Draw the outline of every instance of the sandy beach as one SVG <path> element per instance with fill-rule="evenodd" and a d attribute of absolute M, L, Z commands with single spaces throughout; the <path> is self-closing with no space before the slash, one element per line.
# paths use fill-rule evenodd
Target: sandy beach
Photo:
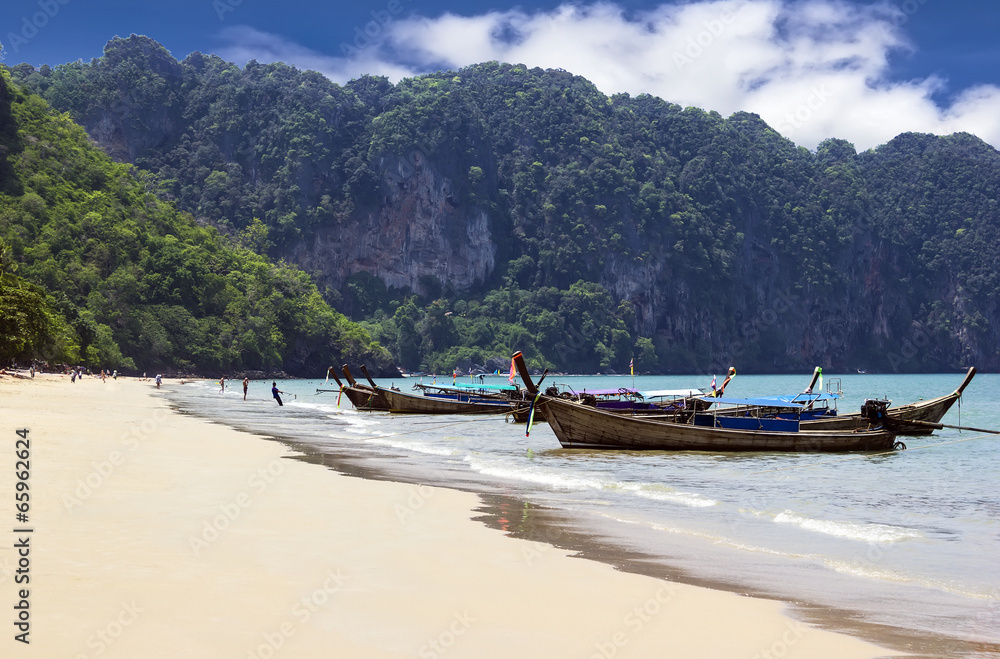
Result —
<path fill-rule="evenodd" d="M 3 657 L 446 657 L 747 657 L 873 657 L 894 655 L 891 651 L 845 635 L 815 628 L 784 615 L 784 604 L 616 571 L 609 565 L 573 557 L 549 545 L 512 538 L 473 520 L 480 498 L 467 492 L 354 478 L 296 459 L 284 444 L 171 411 L 151 382 L 88 378 L 72 384 L 68 377 L 41 375 L 32 380 L 0 379 L 0 431 L 6 435 L 0 458 L 0 534 L 0 599 L 8 616 L 0 651 Z M 16 521 L 16 430 L 28 429 L 30 502 L 27 522 Z M 27 610 L 27 646 L 15 639 L 24 632 L 13 624 Z"/>

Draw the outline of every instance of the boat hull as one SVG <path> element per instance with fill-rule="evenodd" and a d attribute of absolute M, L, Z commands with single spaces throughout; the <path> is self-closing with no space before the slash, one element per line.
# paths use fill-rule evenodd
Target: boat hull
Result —
<path fill-rule="evenodd" d="M 630 416 L 606 412 L 577 403 L 544 396 L 538 405 L 563 448 L 592 449 L 745 452 L 756 451 L 773 452 L 839 452 L 891 450 L 896 433 L 884 430 L 834 431 L 802 430 L 798 432 L 782 432 L 726 429 L 684 424 L 652 417 Z"/>
<path fill-rule="evenodd" d="M 384 395 L 382 389 L 373 389 L 358 385 L 343 387 L 343 392 L 358 410 L 371 411 L 387 411 L 390 409 L 389 404 Z"/>
<path fill-rule="evenodd" d="M 899 434 L 908 435 L 930 435 L 934 429 L 914 424 L 907 425 L 906 421 L 918 421 L 928 423 L 938 423 L 960 396 L 953 394 L 924 402 L 908 404 L 887 409 L 886 413 L 892 421 L 894 430 Z M 859 414 L 848 414 L 828 418 L 802 422 L 801 427 L 805 429 L 816 430 L 852 430 L 867 427 L 867 422 L 861 418 Z"/>
<path fill-rule="evenodd" d="M 934 399 L 887 408 L 886 412 L 896 433 L 904 435 L 930 435 L 934 430 L 924 425 L 928 423 L 937 424 L 961 397 L 964 390 L 973 379 L 977 371 L 975 367 L 969 368 L 963 381 L 954 392 Z M 847 414 L 828 418 L 802 422 L 801 428 L 813 430 L 852 430 L 866 427 L 867 423 L 857 414 Z M 922 424 L 906 424 L 906 421 L 918 421 Z"/>
<path fill-rule="evenodd" d="M 512 411 L 512 406 L 510 402 L 505 400 L 489 401 L 468 401 L 432 396 L 414 395 L 392 390 L 378 389 L 385 398 L 390 412 L 397 413 L 430 414 L 504 414 Z"/>

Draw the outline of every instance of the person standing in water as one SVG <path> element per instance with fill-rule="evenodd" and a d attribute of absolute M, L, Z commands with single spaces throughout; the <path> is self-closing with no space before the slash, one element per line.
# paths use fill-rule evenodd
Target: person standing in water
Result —
<path fill-rule="evenodd" d="M 283 406 L 283 402 L 279 395 L 280 394 L 285 392 L 279 390 L 276 385 L 276 382 L 272 382 L 272 395 L 273 397 L 279 405 L 279 406 Z"/>
<path fill-rule="evenodd" d="M 223 393 L 225 388 L 225 378 L 223 377 L 221 378 L 220 379 L 220 393 Z"/>
<path fill-rule="evenodd" d="M 246 400 L 249 382 L 249 381 L 248 377 L 245 377 L 243 381 L 244 401 Z"/>

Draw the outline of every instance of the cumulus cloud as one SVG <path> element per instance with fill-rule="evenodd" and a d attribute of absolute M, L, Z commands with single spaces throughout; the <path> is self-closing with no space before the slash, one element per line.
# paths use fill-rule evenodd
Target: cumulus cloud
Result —
<path fill-rule="evenodd" d="M 388 77 L 394 81 L 429 71 L 396 63 L 385 57 L 382 48 L 358 48 L 350 44 L 345 44 L 344 54 L 340 56 L 330 55 L 304 47 L 281 36 L 261 31 L 248 26 L 237 26 L 224 29 L 220 34 L 223 45 L 215 51 L 218 55 L 241 66 L 252 59 L 262 63 L 284 62 L 300 69 L 318 71 L 334 81 L 342 83 L 366 74 Z"/>
<path fill-rule="evenodd" d="M 230 46 L 221 53 L 237 62 L 282 60 L 303 68 L 314 68 L 340 83 L 368 72 L 393 79 L 490 60 L 564 69 L 590 79 L 605 93 L 648 93 L 684 106 L 694 105 L 726 115 L 741 110 L 757 113 L 775 129 L 798 144 L 812 148 L 828 136 L 849 139 L 860 149 L 871 148 L 905 131 L 938 133 L 969 131 L 1000 148 L 1000 87 L 982 86 L 966 90 L 946 107 L 939 107 L 932 97 L 946 82 L 935 77 L 900 82 L 891 80 L 889 58 L 894 51 L 913 48 L 905 36 L 905 9 L 887 2 L 864 6 L 841 0 L 704 0 L 679 4 L 665 4 L 646 12 L 628 13 L 620 6 L 605 2 L 587 5 L 566 4 L 550 11 L 526 12 L 518 9 L 461 16 L 449 13 L 437 17 L 401 16 L 385 23 L 358 27 L 353 44 L 341 44 L 338 56 L 316 53 L 273 35 L 242 27 L 228 32 Z"/>

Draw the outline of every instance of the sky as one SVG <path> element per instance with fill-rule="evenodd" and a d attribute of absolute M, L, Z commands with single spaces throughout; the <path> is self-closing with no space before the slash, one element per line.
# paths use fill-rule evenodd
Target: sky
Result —
<path fill-rule="evenodd" d="M 4 0 L 0 13 L 0 39 L 4 64 L 52 65 L 100 57 L 105 43 L 116 35 L 143 34 L 161 42 L 178 60 L 195 51 L 217 54 L 241 66 L 253 58 L 260 62 L 283 61 L 299 68 L 317 70 L 339 84 L 367 73 L 388 76 L 390 80 L 492 60 L 549 68 L 561 68 L 591 80 L 603 93 L 651 94 L 683 106 L 696 106 L 728 116 L 738 110 L 757 113 L 782 135 L 811 150 L 828 137 L 848 139 L 860 150 L 873 148 L 906 130 L 939 134 L 969 131 L 1000 149 L 1000 2 L 993 0 L 729 0 L 576 2 L 492 0 L 483 4 L 444 0 L 356 0 L 350 3 L 297 0 L 181 0 L 142 2 L 118 0 Z"/>

